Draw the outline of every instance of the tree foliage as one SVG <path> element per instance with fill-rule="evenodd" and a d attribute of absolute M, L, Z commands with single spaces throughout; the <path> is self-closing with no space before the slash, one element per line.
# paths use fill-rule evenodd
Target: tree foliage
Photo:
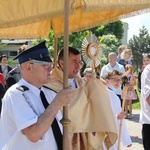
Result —
<path fill-rule="evenodd" d="M 0 42 L 0 54 L 2 54 L 2 49 L 8 45 L 5 43 L 1 43 L 1 39 Z"/>
<path fill-rule="evenodd" d="M 100 41 L 100 46 L 103 52 L 102 58 L 101 65 L 102 66 L 107 63 L 107 59 L 108 53 L 113 52 L 117 52 L 117 49 L 120 44 L 121 46 L 121 40 L 123 36 L 124 30 L 123 26 L 123 22 L 119 21 L 116 22 L 104 25 L 102 25 L 98 27 L 91 28 L 91 29 L 78 32 L 70 34 L 69 37 L 69 46 L 71 46 L 76 48 L 79 50 L 81 50 L 81 47 L 83 39 L 92 32 Z M 52 29 L 49 34 L 49 38 L 47 40 L 47 45 L 49 49 L 50 53 L 51 56 L 54 57 L 54 35 Z M 58 40 L 58 52 L 63 48 L 64 44 L 64 42 L 63 37 L 59 37 Z M 38 39 L 38 42 L 44 40 L 42 39 Z M 84 64 L 84 67 L 86 67 L 86 64 Z"/>
<path fill-rule="evenodd" d="M 88 30 L 81 31 L 74 33 L 70 34 L 69 37 L 69 46 L 75 47 L 76 48 L 80 50 L 81 49 L 82 41 L 86 36 L 87 35 L 88 35 L 92 32 L 97 38 L 101 39 L 102 36 L 104 35 L 110 35 L 108 36 L 106 41 L 104 40 L 105 38 L 104 36 L 101 41 L 99 42 L 102 44 L 106 42 L 107 40 L 108 42 L 107 42 L 108 46 L 112 46 L 115 44 L 110 42 L 115 42 L 115 40 L 112 40 L 112 39 L 111 34 L 112 36 L 113 34 L 116 38 L 117 39 L 115 45 L 119 45 L 120 42 L 122 38 L 124 32 L 123 23 L 120 21 L 118 21 L 116 22 L 104 25 L 98 26 L 100 27 L 95 27 Z M 49 34 L 49 38 L 47 40 L 47 44 L 51 52 L 51 53 L 53 57 L 54 43 L 54 35 L 52 29 Z M 64 44 L 63 37 L 59 37 L 58 40 L 58 51 L 62 49 Z M 109 48 L 114 50 L 116 48 L 112 47 Z M 109 37 L 111 37 L 111 39 L 108 41 L 108 40 Z"/>
<path fill-rule="evenodd" d="M 99 37 L 101 45 L 100 43 L 100 45 L 103 53 L 101 61 L 101 66 L 105 65 L 106 63 L 107 65 L 108 59 L 107 61 L 108 55 L 109 53 L 113 52 L 117 53 L 118 45 L 119 47 L 120 43 L 118 39 L 117 39 L 115 35 L 104 35 L 101 37 Z"/>
<path fill-rule="evenodd" d="M 105 35 L 110 35 L 108 34 L 113 35 L 115 35 L 118 40 L 121 40 L 123 36 L 124 30 L 123 22 L 122 21 L 119 21 L 115 22 L 99 26 L 100 27 L 96 27 L 91 29 L 92 33 L 94 33 L 97 37 Z"/>
<path fill-rule="evenodd" d="M 137 69 L 141 68 L 142 64 L 142 54 L 145 53 L 149 53 L 150 51 L 150 36 L 147 29 L 143 26 L 142 29 L 138 30 L 140 31 L 138 36 L 135 36 L 134 34 L 133 39 L 132 37 L 129 41 L 128 47 L 132 50 L 133 54 L 132 63 L 133 61 L 133 66 Z"/>

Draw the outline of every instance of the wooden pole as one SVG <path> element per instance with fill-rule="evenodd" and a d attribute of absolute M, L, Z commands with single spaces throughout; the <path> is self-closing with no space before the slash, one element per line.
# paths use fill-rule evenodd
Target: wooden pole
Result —
<path fill-rule="evenodd" d="M 126 85 L 124 86 L 123 87 L 123 97 L 122 108 L 122 112 L 124 112 L 124 110 L 126 98 L 128 86 Z M 122 125 L 123 119 L 121 119 L 120 122 L 119 130 L 118 141 L 118 146 L 117 150 L 120 150 L 120 143 L 122 130 Z"/>
<path fill-rule="evenodd" d="M 57 58 L 58 46 L 58 38 L 54 38 L 54 66 L 57 66 Z"/>
<path fill-rule="evenodd" d="M 64 67 L 63 82 L 63 88 L 67 88 L 68 86 L 68 48 L 69 34 L 68 29 L 69 31 L 69 0 L 65 0 L 64 3 Z M 66 107 L 63 107 L 63 117 L 61 121 L 61 122 L 63 126 L 63 150 L 69 150 L 70 148 L 69 140 L 68 135 L 68 126 L 70 122 L 70 120 L 68 118 L 68 106 L 64 106 Z"/>

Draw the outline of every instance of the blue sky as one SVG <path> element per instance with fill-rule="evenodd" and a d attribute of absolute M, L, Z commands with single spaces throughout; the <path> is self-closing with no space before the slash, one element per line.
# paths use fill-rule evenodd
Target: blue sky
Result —
<path fill-rule="evenodd" d="M 128 33 L 128 40 L 134 36 L 132 35 L 138 35 L 139 33 L 139 29 L 141 29 L 143 25 L 145 26 L 148 31 L 149 29 L 149 34 L 150 32 L 150 13 L 144 13 L 146 14 L 139 15 L 132 17 L 124 19 L 122 19 L 122 21 L 127 22 L 129 26 Z"/>

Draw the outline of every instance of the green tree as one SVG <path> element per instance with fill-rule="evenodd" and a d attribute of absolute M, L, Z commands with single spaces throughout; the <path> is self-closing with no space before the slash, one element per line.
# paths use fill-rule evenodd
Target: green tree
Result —
<path fill-rule="evenodd" d="M 102 51 L 103 51 L 102 60 L 102 66 L 107 63 L 107 59 L 108 53 L 113 52 L 117 52 L 117 49 L 120 44 L 121 46 L 121 40 L 124 32 L 123 23 L 124 22 L 118 21 L 116 22 L 104 25 L 98 26 L 100 27 L 95 27 L 88 30 L 81 31 L 74 33 L 70 34 L 69 37 L 69 46 L 75 47 L 76 48 L 80 50 L 81 50 L 81 47 L 83 39 L 92 32 L 98 38 L 99 38 Z M 50 53 L 51 56 L 54 57 L 54 35 L 52 30 L 50 30 L 49 37 L 47 40 L 47 45 L 49 49 Z M 58 40 L 58 53 L 63 47 L 64 42 L 63 37 L 59 37 Z M 38 39 L 38 42 L 44 40 L 42 39 Z M 84 64 L 84 67 L 86 67 L 86 64 Z"/>
<path fill-rule="evenodd" d="M 107 64 L 108 60 L 107 57 L 108 59 L 108 55 L 110 52 L 114 52 L 117 53 L 118 45 L 119 47 L 120 43 L 118 39 L 117 39 L 115 35 L 104 35 L 101 37 L 99 37 L 100 41 L 100 45 L 103 53 L 101 61 L 101 66 L 105 65 L 106 64 Z"/>
<path fill-rule="evenodd" d="M 73 33 L 69 35 L 69 46 L 75 47 L 79 49 L 81 49 L 82 40 L 84 39 L 86 35 L 90 34 L 90 32 L 91 32 L 98 38 L 104 35 L 115 35 L 118 40 L 118 42 L 120 42 L 123 36 L 124 30 L 123 26 L 123 22 L 122 21 L 118 21 L 116 22 L 104 25 L 98 26 L 100 27 L 95 27 L 88 30 L 81 31 Z M 50 46 L 50 49 L 54 49 L 54 35 L 52 29 L 49 34 L 49 37 L 47 41 L 48 45 L 49 48 Z M 63 45 L 63 37 L 59 37 L 58 40 L 58 50 L 62 49 Z"/>
<path fill-rule="evenodd" d="M 123 22 L 122 21 L 119 21 L 115 22 L 99 26 L 100 27 L 96 27 L 91 29 L 92 33 L 94 33 L 97 37 L 110 34 L 111 35 L 115 35 L 118 40 L 121 40 L 123 36 L 124 30 Z"/>
<path fill-rule="evenodd" d="M 89 30 L 86 30 L 82 31 L 70 34 L 69 37 L 69 46 L 74 47 L 80 50 L 81 48 L 82 41 L 85 37 L 85 36 L 89 34 L 90 32 Z M 45 41 L 47 41 L 47 45 L 49 49 L 51 56 L 54 57 L 54 34 L 52 30 L 51 30 L 49 34 L 49 38 Z M 63 36 L 62 36 L 58 38 L 58 52 L 62 49 L 64 45 L 64 41 Z"/>
<path fill-rule="evenodd" d="M 0 56 L 2 53 L 2 49 L 8 45 L 5 43 L 1 43 L 1 39 L 0 42 Z"/>
<path fill-rule="evenodd" d="M 150 36 L 147 29 L 143 26 L 142 29 L 138 30 L 140 31 L 138 36 L 135 36 L 134 34 L 133 39 L 132 37 L 129 41 L 128 47 L 132 50 L 133 54 L 133 58 L 132 59 L 133 65 L 136 70 L 140 68 L 141 68 L 142 64 L 142 54 L 145 53 L 149 53 L 150 51 Z"/>

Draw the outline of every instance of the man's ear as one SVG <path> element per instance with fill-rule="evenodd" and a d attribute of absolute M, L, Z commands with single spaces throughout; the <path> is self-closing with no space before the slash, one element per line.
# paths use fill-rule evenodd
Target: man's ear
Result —
<path fill-rule="evenodd" d="M 63 69 L 64 63 L 64 61 L 63 60 L 59 60 L 59 64 L 62 69 Z"/>
<path fill-rule="evenodd" d="M 27 62 L 26 67 L 27 71 L 31 71 L 32 69 L 32 64 L 28 63 Z"/>

